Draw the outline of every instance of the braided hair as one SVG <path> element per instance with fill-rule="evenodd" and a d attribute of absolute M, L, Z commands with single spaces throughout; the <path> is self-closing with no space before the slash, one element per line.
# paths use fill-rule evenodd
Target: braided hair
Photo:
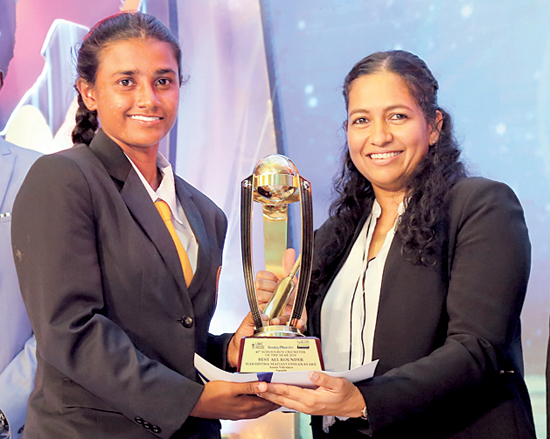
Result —
<path fill-rule="evenodd" d="M 180 75 L 180 83 L 182 82 L 181 73 L 181 50 L 178 42 L 172 33 L 154 16 L 138 12 L 123 12 L 109 17 L 97 23 L 88 33 L 78 51 L 77 64 L 77 70 L 78 78 L 83 80 L 90 84 L 94 84 L 100 60 L 100 54 L 106 46 L 115 42 L 133 39 L 145 39 L 149 38 L 168 43 L 172 48 L 176 60 L 178 64 Z M 99 126 L 97 111 L 92 111 L 87 108 L 78 89 L 75 85 L 78 95 L 78 107 L 75 118 L 76 125 L 72 132 L 72 139 L 74 144 L 83 143 L 89 146 Z"/>
<path fill-rule="evenodd" d="M 356 64 L 345 78 L 343 91 L 346 107 L 348 107 L 350 87 L 354 80 L 362 76 L 386 71 L 399 75 L 422 110 L 427 122 L 435 127 L 438 110 L 443 116 L 438 142 L 430 146 L 427 154 L 417 167 L 406 187 L 406 210 L 400 218 L 396 232 L 402 243 L 401 253 L 405 259 L 415 264 L 429 266 L 435 263 L 434 255 L 442 250 L 443 233 L 442 229 L 446 215 L 446 195 L 452 186 L 460 179 L 466 176 L 466 170 L 460 159 L 460 151 L 453 134 L 452 118 L 447 112 L 438 106 L 437 99 L 438 83 L 423 60 L 408 51 L 396 50 L 371 54 Z M 342 170 L 334 181 L 336 197 L 330 207 L 330 238 L 326 245 L 317 252 L 312 282 L 313 288 L 326 277 L 328 272 L 322 268 L 334 263 L 339 254 L 337 250 L 344 247 L 353 234 L 357 225 L 366 212 L 370 212 L 375 197 L 372 185 L 357 169 L 352 161 L 346 144 Z"/>

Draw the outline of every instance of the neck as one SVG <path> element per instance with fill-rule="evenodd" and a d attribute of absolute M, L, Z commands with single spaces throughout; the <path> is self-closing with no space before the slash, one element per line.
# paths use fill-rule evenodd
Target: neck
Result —
<path fill-rule="evenodd" d="M 122 148 L 126 154 L 132 161 L 142 174 L 153 189 L 153 190 L 157 190 L 160 184 L 161 179 L 161 175 L 158 171 L 157 165 L 158 145 L 147 148 Z"/>
<path fill-rule="evenodd" d="M 399 205 L 403 202 L 405 194 L 403 191 L 398 192 L 386 191 L 378 189 L 374 191 L 375 193 L 375 197 L 381 208 L 382 214 L 385 215 L 396 218 L 397 217 L 398 209 Z"/>

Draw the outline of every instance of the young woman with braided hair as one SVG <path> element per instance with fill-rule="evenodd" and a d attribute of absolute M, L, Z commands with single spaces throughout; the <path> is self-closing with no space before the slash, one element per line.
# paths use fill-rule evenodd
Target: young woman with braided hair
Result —
<path fill-rule="evenodd" d="M 99 22 L 90 32 L 79 49 L 77 85 L 79 108 L 73 133 L 74 148 L 42 158 L 31 168 L 14 205 L 12 230 L 14 254 L 22 293 L 37 340 L 37 370 L 34 390 L 30 398 L 24 438 L 76 439 L 81 438 L 213 438 L 221 436 L 219 419 L 257 418 L 277 406 L 254 395 L 266 389 L 265 383 L 200 382 L 194 367 L 195 352 L 221 367 L 236 367 L 240 338 L 253 332 L 253 320 L 247 317 L 235 335 L 213 336 L 207 332 L 216 304 L 217 285 L 227 224 L 224 213 L 207 197 L 174 174 L 168 161 L 158 151 L 159 142 L 168 134 L 177 116 L 181 78 L 181 52 L 175 37 L 155 17 L 139 13 L 122 13 Z"/>

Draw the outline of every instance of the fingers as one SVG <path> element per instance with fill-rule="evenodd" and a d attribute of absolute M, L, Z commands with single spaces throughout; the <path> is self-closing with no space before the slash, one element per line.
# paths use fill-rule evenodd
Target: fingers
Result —
<path fill-rule="evenodd" d="M 342 379 L 338 378 L 332 377 L 321 372 L 314 371 L 309 374 L 309 378 L 313 384 L 319 387 L 324 387 L 332 390 L 336 390 L 342 387 L 341 380 Z"/>
<path fill-rule="evenodd" d="M 279 408 L 280 406 L 266 399 L 255 396 L 242 395 L 238 397 L 235 403 L 234 412 L 223 418 L 226 419 L 235 420 L 250 419 L 254 419 L 263 416 L 268 413 Z"/>
<path fill-rule="evenodd" d="M 313 390 L 300 388 L 281 384 L 268 384 L 268 391 L 257 395 L 277 405 L 308 414 L 312 414 L 316 411 L 315 406 L 316 397 Z"/>
<path fill-rule="evenodd" d="M 237 398 L 234 403 L 239 409 L 231 418 L 232 420 L 245 419 L 252 419 L 260 417 L 280 407 L 267 399 L 259 398 L 257 395 L 267 392 L 268 386 L 266 382 L 250 382 L 248 383 L 232 383 L 234 387 L 233 390 Z"/>
<path fill-rule="evenodd" d="M 261 290 L 257 290 L 256 292 L 258 304 L 261 310 L 263 310 L 271 298 L 273 294 L 271 291 Z"/>
<path fill-rule="evenodd" d="M 243 320 L 241 324 L 231 339 L 228 346 L 227 353 L 227 360 L 230 366 L 237 367 L 241 341 L 242 338 L 254 335 L 255 324 L 250 311 Z M 262 319 L 264 316 L 267 320 L 267 317 L 262 315 Z"/>
<path fill-rule="evenodd" d="M 256 292 L 258 303 L 262 310 L 270 300 L 278 282 L 278 278 L 272 273 L 265 271 L 258 273 L 255 283 Z"/>
<path fill-rule="evenodd" d="M 303 404 L 294 400 L 275 393 L 266 392 L 259 395 L 258 396 L 263 399 L 277 406 L 283 407 L 303 413 L 307 414 L 311 414 Z"/>
<path fill-rule="evenodd" d="M 302 320 L 298 320 L 297 326 L 296 326 L 298 330 L 300 330 L 303 334 L 304 332 L 306 327 L 306 323 Z"/>
<path fill-rule="evenodd" d="M 288 314 L 272 319 L 270 323 L 272 325 L 287 325 L 290 319 L 290 312 L 288 309 Z M 301 332 L 303 333 L 305 329 L 305 322 L 302 320 L 298 320 L 296 327 Z"/>
<path fill-rule="evenodd" d="M 233 420 L 257 418 L 279 407 L 270 401 L 260 398 L 255 395 L 267 391 L 267 384 L 263 382 L 235 383 L 220 381 L 212 381 L 207 383 L 201 396 L 190 414 L 193 416 L 211 419 L 229 419 Z"/>
<path fill-rule="evenodd" d="M 286 277 L 290 273 L 293 267 L 294 263 L 296 259 L 296 253 L 295 249 L 291 248 L 288 248 L 285 252 L 283 258 L 283 271 Z"/>
<path fill-rule="evenodd" d="M 307 395 L 313 391 L 310 389 L 306 389 L 291 385 L 282 384 L 278 383 L 264 383 L 267 384 L 267 391 L 258 394 L 258 396 L 262 396 L 268 393 L 274 395 L 278 395 L 282 397 L 289 398 L 298 401 L 303 401 Z"/>
<path fill-rule="evenodd" d="M 279 279 L 278 278 L 274 273 L 268 271 L 263 270 L 259 271 L 258 270 L 256 277 L 256 281 L 260 280 L 271 281 L 277 283 Z"/>
<path fill-rule="evenodd" d="M 331 377 L 320 372 L 311 372 L 310 379 L 317 387 L 313 389 L 300 388 L 293 386 L 278 384 L 269 384 L 267 392 L 258 394 L 260 397 L 279 405 L 308 414 L 317 415 L 329 415 L 338 416 L 357 417 L 361 416 L 361 412 L 365 405 L 365 401 L 358 388 L 348 380 L 340 378 Z"/>
<path fill-rule="evenodd" d="M 261 381 L 257 382 L 237 383 L 233 383 L 239 388 L 235 389 L 241 394 L 255 395 L 266 392 L 268 389 L 268 383 Z"/>

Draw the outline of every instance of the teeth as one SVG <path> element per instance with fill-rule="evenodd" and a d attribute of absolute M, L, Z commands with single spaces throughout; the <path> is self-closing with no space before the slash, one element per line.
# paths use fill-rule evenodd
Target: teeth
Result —
<path fill-rule="evenodd" d="M 136 120 L 147 121 L 153 121 L 160 120 L 160 117 L 152 116 L 133 115 L 130 115 L 129 117 Z"/>
<path fill-rule="evenodd" d="M 400 154 L 400 152 L 389 152 L 385 153 L 374 153 L 370 154 L 370 157 L 373 159 L 385 159 L 389 158 L 394 157 Z"/>

